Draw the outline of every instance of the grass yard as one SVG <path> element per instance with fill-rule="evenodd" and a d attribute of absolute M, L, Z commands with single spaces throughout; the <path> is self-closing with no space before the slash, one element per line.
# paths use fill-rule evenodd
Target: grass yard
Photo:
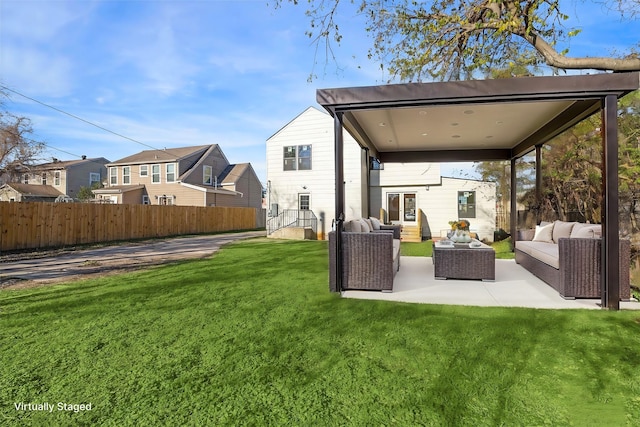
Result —
<path fill-rule="evenodd" d="M 258 239 L 227 246 L 214 258 L 163 266 L 152 270 L 59 286 L 17 291 L 0 291 L 0 426 L 48 425 L 257 425 L 336 426 L 340 425 L 517 426 L 640 426 L 640 314 L 636 312 L 486 308 L 410 304 L 344 299 L 328 292 L 327 242 L 278 241 Z M 91 411 L 20 411 L 14 407 L 16 403 L 91 404 Z"/>

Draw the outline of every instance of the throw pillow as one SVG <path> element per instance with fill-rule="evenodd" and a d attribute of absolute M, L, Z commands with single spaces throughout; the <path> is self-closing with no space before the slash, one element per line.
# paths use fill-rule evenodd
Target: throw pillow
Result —
<path fill-rule="evenodd" d="M 362 229 L 361 231 L 364 232 L 369 232 L 371 231 L 368 224 L 367 223 L 363 218 L 361 218 L 358 220 Z"/>
<path fill-rule="evenodd" d="M 369 218 L 372 224 L 373 228 L 373 230 L 380 230 L 381 226 L 381 225 L 380 221 L 376 218 L 375 217 L 371 217 Z"/>
<path fill-rule="evenodd" d="M 533 241 L 553 243 L 552 236 L 554 223 L 543 226 L 539 226 L 541 225 L 536 226 L 536 229 Z"/>
<path fill-rule="evenodd" d="M 560 238 L 569 238 L 571 234 L 572 229 L 576 223 L 574 222 L 568 222 L 556 220 L 553 225 L 552 240 L 557 244 Z"/>
<path fill-rule="evenodd" d="M 367 225 L 369 229 L 369 232 L 373 231 L 374 229 L 373 225 L 371 220 L 367 218 L 362 219 L 364 220 Z"/>
<path fill-rule="evenodd" d="M 572 231 L 571 238 L 601 238 L 601 226 L 592 224 L 585 224 L 579 228 L 574 234 Z"/>

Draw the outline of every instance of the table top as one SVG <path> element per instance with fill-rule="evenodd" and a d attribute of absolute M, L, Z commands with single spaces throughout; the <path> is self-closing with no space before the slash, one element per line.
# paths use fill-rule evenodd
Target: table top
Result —
<path fill-rule="evenodd" d="M 483 243 L 476 239 L 472 239 L 471 243 L 455 243 L 449 240 L 443 240 L 434 242 L 435 249 L 489 249 L 493 250 L 493 248 Z"/>

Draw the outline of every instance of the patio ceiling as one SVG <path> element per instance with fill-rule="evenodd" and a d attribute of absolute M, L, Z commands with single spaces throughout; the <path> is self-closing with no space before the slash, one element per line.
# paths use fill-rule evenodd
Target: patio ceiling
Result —
<path fill-rule="evenodd" d="M 343 113 L 343 125 L 361 146 L 368 148 L 373 156 L 384 162 L 505 160 L 524 155 L 535 146 L 542 144 L 599 110 L 606 95 L 622 96 L 639 88 L 640 73 L 628 73 L 554 77 L 535 77 L 511 79 L 432 83 L 418 83 L 317 90 L 317 101 L 335 117 L 335 113 Z"/>

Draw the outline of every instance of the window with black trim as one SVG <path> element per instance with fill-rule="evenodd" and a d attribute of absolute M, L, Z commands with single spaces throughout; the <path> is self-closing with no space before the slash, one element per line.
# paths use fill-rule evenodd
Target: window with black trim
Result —
<path fill-rule="evenodd" d="M 312 145 L 299 145 L 297 146 L 287 146 L 283 147 L 283 170 L 287 171 L 290 170 L 312 170 Z"/>

